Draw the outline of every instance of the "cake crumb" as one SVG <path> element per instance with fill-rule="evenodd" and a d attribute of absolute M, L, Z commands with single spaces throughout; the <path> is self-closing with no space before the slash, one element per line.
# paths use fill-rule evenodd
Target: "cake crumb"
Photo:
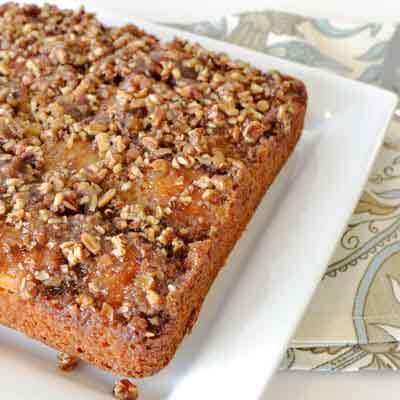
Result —
<path fill-rule="evenodd" d="M 128 380 L 126 379 L 122 379 L 117 381 L 114 385 L 113 392 L 114 397 L 119 400 L 137 400 L 139 395 L 137 386 Z"/>
<path fill-rule="evenodd" d="M 77 357 L 69 355 L 69 354 L 63 352 L 59 352 L 57 356 L 59 369 L 63 370 L 64 371 L 71 371 L 73 370 L 78 366 L 79 360 Z"/>

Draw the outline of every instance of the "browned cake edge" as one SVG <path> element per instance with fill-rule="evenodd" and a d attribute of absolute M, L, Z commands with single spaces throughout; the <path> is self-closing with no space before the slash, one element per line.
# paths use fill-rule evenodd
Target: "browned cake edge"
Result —
<path fill-rule="evenodd" d="M 299 104 L 290 135 L 283 135 L 268 142 L 269 146 L 262 149 L 258 156 L 258 162 L 246 171 L 236 192 L 222 226 L 217 231 L 214 239 L 196 243 L 189 253 L 191 268 L 190 273 L 185 275 L 170 306 L 173 311 L 174 318 L 169 321 L 162 335 L 139 344 L 131 345 L 134 334 L 127 326 L 109 326 L 98 314 L 94 314 L 84 321 L 78 315 L 74 317 L 66 310 L 59 309 L 49 301 L 36 302 L 22 299 L 15 294 L 0 290 L 0 324 L 14 328 L 37 340 L 94 364 L 98 367 L 129 376 L 140 377 L 151 375 L 163 368 L 173 357 L 179 344 L 192 327 L 196 320 L 205 297 L 218 272 L 224 264 L 226 258 L 241 235 L 264 194 L 292 152 L 301 135 L 306 107 L 304 104 Z"/>

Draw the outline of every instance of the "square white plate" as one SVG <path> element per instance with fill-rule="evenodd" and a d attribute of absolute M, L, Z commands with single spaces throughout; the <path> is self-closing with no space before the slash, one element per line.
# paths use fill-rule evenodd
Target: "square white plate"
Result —
<path fill-rule="evenodd" d="M 96 10 L 103 21 L 110 24 L 133 22 L 163 39 L 179 36 L 199 43 L 212 50 L 225 52 L 265 70 L 276 69 L 304 80 L 309 91 L 309 106 L 304 134 L 294 154 L 278 177 L 254 216 L 245 234 L 236 247 L 211 290 L 192 335 L 185 340 L 172 363 L 159 374 L 140 382 L 141 400 L 202 400 L 207 399 L 254 400 L 259 399 L 324 271 L 337 240 L 358 198 L 382 139 L 397 98 L 388 92 L 316 70 L 224 43 L 129 18 L 112 19 L 111 12 Z M 86 365 L 69 374 L 58 372 L 54 359 L 54 352 L 6 328 L 0 328 L 0 366 L 1 398 L 12 400 L 20 399 L 65 400 L 73 398 L 89 400 L 107 399 L 115 377 Z"/>

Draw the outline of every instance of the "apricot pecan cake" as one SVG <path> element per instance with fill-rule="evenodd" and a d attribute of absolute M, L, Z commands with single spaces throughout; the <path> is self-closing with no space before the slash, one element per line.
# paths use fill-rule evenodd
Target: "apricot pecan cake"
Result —
<path fill-rule="evenodd" d="M 274 71 L 264 73 L 246 64 L 179 39 L 164 43 L 133 25 L 108 28 L 84 10 L 61 10 L 53 6 L 24 6 L 8 3 L 0 9 L 0 323 L 12 327 L 65 353 L 127 376 L 140 377 L 155 373 L 170 361 L 183 338 L 193 325 L 209 288 L 265 192 L 291 153 L 301 134 L 307 99 L 303 82 Z"/>

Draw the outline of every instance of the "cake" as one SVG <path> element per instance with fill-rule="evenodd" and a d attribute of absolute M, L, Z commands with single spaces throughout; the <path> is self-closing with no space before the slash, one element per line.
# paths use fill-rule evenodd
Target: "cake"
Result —
<path fill-rule="evenodd" d="M 0 8 L 0 322 L 65 353 L 126 376 L 143 377 L 156 373 L 171 360 L 183 338 L 193 327 L 207 292 L 268 188 L 290 155 L 301 135 L 308 99 L 303 82 L 276 71 L 263 72 L 246 64 L 180 39 L 162 42 L 133 25 L 107 27 L 85 10 L 69 11 L 46 5 L 42 7 L 9 3 Z"/>

